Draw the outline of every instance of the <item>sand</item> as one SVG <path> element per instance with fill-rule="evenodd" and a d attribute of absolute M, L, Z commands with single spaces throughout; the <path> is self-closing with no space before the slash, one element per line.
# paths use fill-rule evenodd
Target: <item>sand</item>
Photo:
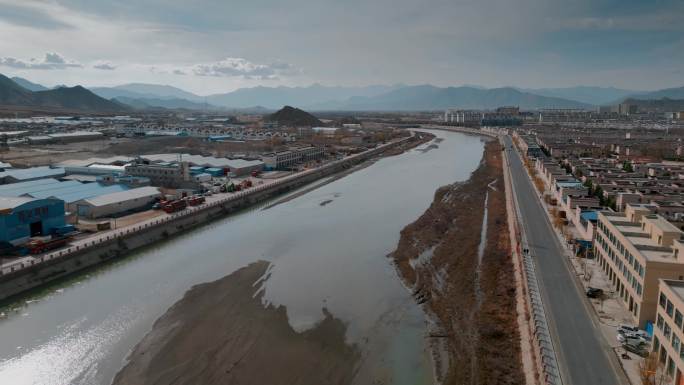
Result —
<path fill-rule="evenodd" d="M 345 343 L 346 326 L 323 308 L 324 317 L 315 327 L 301 333 L 295 332 L 289 325 L 285 307 L 264 306 L 258 280 L 267 274 L 269 263 L 261 261 L 250 264 L 219 280 L 193 287 L 155 323 L 152 330 L 135 348 L 129 358 L 129 362 L 115 377 L 113 385 L 252 384 L 256 385 L 301 384 L 351 384 L 360 355 L 356 346 Z"/>

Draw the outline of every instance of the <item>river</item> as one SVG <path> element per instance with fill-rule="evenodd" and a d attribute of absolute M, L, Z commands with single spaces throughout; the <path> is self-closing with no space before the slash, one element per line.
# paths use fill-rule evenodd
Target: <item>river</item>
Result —
<path fill-rule="evenodd" d="M 372 165 L 289 201 L 264 209 L 269 202 L 227 217 L 169 240 L 135 252 L 127 258 L 61 282 L 1 309 L 5 316 L 0 319 L 0 383 L 10 385 L 108 384 L 125 362 L 127 355 L 157 319 L 193 285 L 218 279 L 255 260 L 264 259 L 272 262 L 272 275 L 265 285 L 265 301 L 286 306 L 290 324 L 297 330 L 305 330 L 323 317 L 323 307 L 348 324 L 347 341 L 366 343 L 360 376 L 389 378 L 394 385 L 432 384 L 432 369 L 426 345 L 424 316 L 400 281 L 386 255 L 396 247 L 401 229 L 421 215 L 431 202 L 438 186 L 467 179 L 478 165 L 484 149 L 480 138 L 450 132 L 432 131 L 439 139 L 399 155 L 381 159 Z M 359 383 L 370 383 L 370 378 L 360 378 Z"/>

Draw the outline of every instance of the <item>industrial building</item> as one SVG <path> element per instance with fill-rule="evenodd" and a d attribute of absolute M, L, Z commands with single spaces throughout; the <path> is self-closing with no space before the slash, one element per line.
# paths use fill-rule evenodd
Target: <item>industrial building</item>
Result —
<path fill-rule="evenodd" d="M 149 178 L 152 185 L 173 188 L 184 188 L 191 187 L 195 184 L 191 177 L 188 162 L 181 162 L 180 164 L 164 163 L 149 163 L 141 162 L 129 165 L 125 167 L 125 173 L 132 176 Z"/>
<path fill-rule="evenodd" d="M 118 216 L 150 207 L 160 196 L 159 190 L 155 187 L 147 187 L 142 187 L 129 190 L 102 195 L 92 198 L 84 199 L 75 203 L 76 209 L 79 216 L 92 219 L 113 216 Z"/>
<path fill-rule="evenodd" d="M 324 155 L 324 151 L 322 147 L 311 146 L 309 147 L 304 147 L 294 148 L 290 150 L 269 154 L 262 156 L 262 159 L 266 168 L 271 170 L 292 168 L 292 167 L 299 163 L 305 162 L 322 158 Z"/>
<path fill-rule="evenodd" d="M 162 162 L 174 164 L 180 161 L 185 162 L 192 166 L 190 169 L 190 173 L 207 172 L 202 169 L 220 169 L 220 172 L 208 172 L 215 176 L 231 175 L 236 176 L 248 175 L 253 171 L 261 171 L 264 167 L 264 162 L 259 160 L 232 159 L 186 154 L 154 154 L 152 155 L 144 155 L 143 158 L 150 162 Z"/>
<path fill-rule="evenodd" d="M 37 199 L 26 197 L 0 197 L 0 242 L 8 242 L 15 245 L 23 243 L 33 236 L 46 235 L 50 234 L 53 229 L 59 228 L 65 226 L 64 204 L 61 200 L 49 198 L 45 199 Z"/>
<path fill-rule="evenodd" d="M 65 168 L 51 168 L 47 166 L 43 166 L 41 167 L 35 167 L 24 169 L 13 169 L 0 172 L 0 184 L 5 184 L 29 181 L 47 178 L 55 178 L 65 176 Z"/>

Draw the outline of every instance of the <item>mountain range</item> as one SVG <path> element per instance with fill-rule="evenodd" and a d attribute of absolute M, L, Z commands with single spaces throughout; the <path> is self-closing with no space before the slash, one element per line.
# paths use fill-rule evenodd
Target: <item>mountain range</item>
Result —
<path fill-rule="evenodd" d="M 34 91 L 25 88 L 13 80 L 3 75 L 0 75 L 0 106 L 5 107 L 15 107 L 24 109 L 28 108 L 39 109 L 46 109 L 58 111 L 89 112 L 120 112 L 128 110 L 130 108 L 117 102 L 102 98 L 96 95 L 82 86 L 68 87 L 63 87 Z"/>
<path fill-rule="evenodd" d="M 478 86 L 438 87 L 430 85 L 376 85 L 361 87 L 339 87 L 316 84 L 306 87 L 263 87 L 243 88 L 227 93 L 200 96 L 173 86 L 141 83 L 133 83 L 112 87 L 92 87 L 90 91 L 101 99 L 97 103 L 109 102 L 108 108 L 126 106 L 140 110 L 173 109 L 210 110 L 225 109 L 276 110 L 287 104 L 314 111 L 342 111 L 346 110 L 365 111 L 391 111 L 440 110 L 448 108 L 477 109 L 491 109 L 506 105 L 513 105 L 529 110 L 544 108 L 592 108 L 598 105 L 616 104 L 628 98 L 637 99 L 684 99 L 684 87 L 647 92 L 609 87 L 580 86 L 576 87 L 528 89 L 511 87 L 487 88 Z M 11 80 L 23 90 L 36 93 L 56 90 L 16 77 Z M 81 87 L 80 92 L 89 91 Z"/>

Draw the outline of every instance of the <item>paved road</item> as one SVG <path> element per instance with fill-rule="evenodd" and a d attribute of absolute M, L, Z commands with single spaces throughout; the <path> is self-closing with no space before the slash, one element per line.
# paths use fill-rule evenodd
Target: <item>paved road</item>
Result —
<path fill-rule="evenodd" d="M 554 344 L 558 358 L 564 385 L 618 385 L 625 381 L 623 374 L 618 375 L 613 365 L 618 364 L 609 358 L 609 348 L 599 331 L 597 322 L 590 312 L 589 305 L 577 285 L 567 263 L 562 256 L 563 250 L 538 199 L 538 195 L 527 175 L 518 153 L 510 149 L 511 141 L 510 137 L 505 137 L 505 144 L 511 164 L 511 173 L 531 254 L 534 258 L 547 316 L 554 339 Z"/>

